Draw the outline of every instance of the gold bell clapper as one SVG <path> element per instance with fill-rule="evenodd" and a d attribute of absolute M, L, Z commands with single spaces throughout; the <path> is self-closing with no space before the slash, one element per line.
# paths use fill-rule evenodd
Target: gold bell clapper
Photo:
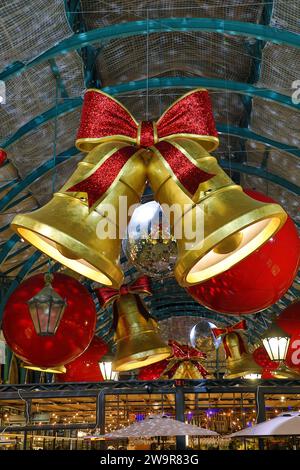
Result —
<path fill-rule="evenodd" d="M 225 172 L 219 166 L 217 160 L 206 151 L 202 145 L 189 139 L 173 139 L 170 148 L 170 153 L 174 147 L 198 165 L 207 177 L 199 186 L 194 195 L 188 195 L 172 177 L 165 164 L 167 145 L 164 149 L 164 160 L 161 155 L 159 145 L 151 149 L 154 155 L 148 158 L 147 174 L 156 199 L 160 204 L 163 211 L 173 206 L 170 220 L 173 235 L 177 241 L 178 257 L 174 272 L 178 283 L 183 286 L 193 285 L 202 282 L 227 270 L 264 244 L 275 232 L 279 230 L 286 220 L 287 216 L 281 205 L 259 202 L 246 195 L 240 186 L 235 184 Z"/>
<path fill-rule="evenodd" d="M 113 370 L 118 371 L 128 371 L 149 365 L 160 361 L 169 357 L 172 353 L 172 349 L 163 342 L 159 334 L 159 329 L 156 320 L 151 317 L 140 297 L 139 294 L 151 293 L 149 280 L 146 276 L 142 276 L 134 283 L 128 286 L 122 286 L 119 291 L 104 287 L 95 290 L 100 303 L 103 308 L 113 301 L 114 319 L 114 326 L 115 333 L 114 338 L 116 347 L 116 351 L 113 363 Z"/>
<path fill-rule="evenodd" d="M 262 372 L 262 368 L 254 360 L 252 356 L 248 351 L 246 344 L 239 330 L 246 330 L 246 323 L 243 319 L 241 322 L 226 328 L 212 328 L 213 333 L 216 338 L 222 336 L 223 347 L 225 351 L 227 372 L 224 376 L 225 379 L 230 379 L 255 375 L 260 378 Z"/>
<path fill-rule="evenodd" d="M 98 145 L 90 151 L 85 159 L 79 163 L 77 169 L 59 192 L 55 193 L 51 201 L 41 208 L 31 213 L 18 215 L 13 219 L 12 227 L 21 237 L 52 258 L 74 271 L 102 284 L 119 287 L 123 280 L 123 274 L 119 266 L 121 236 L 119 224 L 120 217 L 125 217 L 124 226 L 129 222 L 128 211 L 124 210 L 125 214 L 120 214 L 120 197 L 124 200 L 128 207 L 139 202 L 144 189 L 146 178 L 146 168 L 143 160 L 133 147 L 129 148 L 124 142 L 110 142 Z M 99 192 L 103 185 L 99 183 L 103 178 L 102 167 L 108 164 L 109 156 L 116 154 L 127 159 L 120 173 L 113 183 L 103 194 Z M 113 220 L 107 209 L 113 207 Z M 104 235 L 106 230 L 110 231 L 108 236 Z M 102 202 L 98 204 L 98 196 Z"/>

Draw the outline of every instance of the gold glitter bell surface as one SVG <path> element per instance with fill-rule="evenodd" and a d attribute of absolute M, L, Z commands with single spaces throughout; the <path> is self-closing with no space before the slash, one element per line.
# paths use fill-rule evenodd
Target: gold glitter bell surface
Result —
<path fill-rule="evenodd" d="M 125 144 L 118 142 L 101 144 L 95 147 L 79 165 L 74 173 L 59 192 L 55 193 L 51 201 L 41 208 L 31 213 L 25 214 L 19 214 L 13 219 L 12 228 L 24 239 L 49 256 L 72 270 L 81 274 L 97 282 L 118 288 L 123 280 L 123 274 L 119 266 L 120 244 L 119 231 L 117 226 L 115 232 L 116 238 L 100 238 L 97 234 L 97 228 L 107 223 L 107 217 L 104 209 L 100 208 L 111 204 L 115 209 L 116 221 L 119 221 L 119 197 L 127 197 L 127 205 L 137 204 L 144 189 L 146 177 L 146 169 L 143 161 L 137 153 L 126 164 L 122 175 L 111 190 L 107 191 L 104 198 L 98 206 L 90 209 L 88 205 L 88 200 L 85 193 L 67 192 L 68 188 L 72 188 L 76 184 L 86 179 L 106 156 L 123 147 Z"/>
<path fill-rule="evenodd" d="M 21 366 L 22 368 L 31 370 L 43 372 L 48 373 L 62 374 L 67 372 L 65 366 L 61 366 L 45 368 L 42 368 L 38 366 L 36 366 L 32 364 L 26 363 L 22 363 Z"/>
<path fill-rule="evenodd" d="M 224 376 L 225 379 L 231 379 L 241 377 L 245 377 L 246 375 L 255 374 L 261 375 L 262 369 L 253 359 L 251 354 L 249 353 L 243 340 L 239 333 L 232 332 L 225 335 L 223 339 L 223 343 L 225 348 L 226 354 L 226 364 L 227 372 Z"/>
<path fill-rule="evenodd" d="M 150 364 L 158 362 L 170 356 L 173 350 L 161 340 L 156 322 L 150 317 L 147 318 L 140 310 L 140 301 L 137 295 L 131 294 L 127 294 L 121 296 L 115 303 L 115 307 L 117 311 L 115 340 L 116 344 L 116 354 L 113 363 L 113 370 L 120 371 L 126 371 L 146 366 Z"/>
<path fill-rule="evenodd" d="M 199 185 L 197 192 L 192 198 L 187 195 L 171 177 L 158 151 L 149 159 L 148 170 L 148 177 L 157 201 L 168 206 L 176 205 L 180 206 L 179 216 L 172 216 L 171 223 L 174 235 L 177 241 L 178 255 L 175 271 L 175 276 L 180 285 L 185 286 L 196 284 L 224 272 L 250 254 L 267 241 L 286 221 L 287 216 L 284 210 L 278 204 L 258 202 L 245 194 L 240 186 L 236 185 L 220 167 L 216 159 L 212 156 L 198 143 L 183 138 L 175 141 L 177 148 L 183 153 L 195 159 L 202 170 L 214 176 Z M 195 233 L 194 239 L 185 235 L 187 233 Z M 176 233 L 182 233 L 180 240 Z M 203 233 L 199 239 L 199 230 Z"/>

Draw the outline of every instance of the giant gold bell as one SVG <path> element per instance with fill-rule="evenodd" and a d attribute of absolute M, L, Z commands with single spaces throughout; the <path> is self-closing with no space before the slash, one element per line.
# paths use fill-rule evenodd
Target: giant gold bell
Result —
<path fill-rule="evenodd" d="M 119 205 L 120 197 L 127 197 L 127 205 L 138 204 L 145 185 L 146 173 L 145 164 L 137 152 L 124 166 L 122 176 L 116 183 L 113 190 L 107 192 L 100 204 L 92 210 L 89 209 L 86 194 L 65 191 L 88 177 L 104 158 L 127 145 L 120 142 L 99 144 L 92 150 L 83 161 L 79 163 L 77 169 L 59 192 L 55 193 L 51 201 L 41 208 L 31 213 L 18 215 L 13 219 L 12 228 L 24 239 L 52 258 L 74 271 L 100 283 L 118 288 L 123 280 L 123 274 L 119 266 L 120 244 L 119 228 L 118 224 L 120 213 Z M 115 224 L 115 237 L 99 238 L 98 228 L 106 224 Z M 109 220 L 107 213 L 103 208 L 109 206 L 115 208 L 115 221 Z M 128 212 L 125 216 L 128 223 Z"/>
<path fill-rule="evenodd" d="M 202 170 L 214 176 L 207 181 L 200 184 L 196 193 L 192 198 L 187 195 L 172 178 L 158 151 L 153 149 L 154 155 L 149 159 L 148 168 L 148 177 L 156 199 L 163 207 L 177 207 L 177 212 L 171 212 L 171 222 L 173 233 L 177 239 L 178 257 L 174 272 L 176 278 L 180 285 L 187 286 L 202 282 L 227 270 L 257 249 L 269 239 L 284 223 L 287 217 L 285 211 L 277 204 L 258 202 L 245 194 L 240 186 L 236 185 L 220 167 L 216 159 L 209 154 L 199 143 L 182 138 L 171 143 L 187 156 L 191 156 L 195 159 Z M 199 236 L 199 219 L 202 219 L 201 235 Z M 194 239 L 186 236 L 186 232 L 193 235 Z M 181 238 L 177 238 L 177 233 L 181 233 Z"/>
<path fill-rule="evenodd" d="M 126 371 L 139 368 L 165 359 L 171 355 L 172 349 L 168 346 L 164 344 L 159 335 L 158 327 L 154 319 L 150 317 L 148 319 L 143 315 L 139 309 L 139 303 L 136 295 L 130 293 L 123 295 L 116 301 L 115 306 L 117 313 L 117 320 L 115 337 L 116 345 L 116 354 L 113 363 L 113 370 L 120 371 Z"/>
<path fill-rule="evenodd" d="M 225 335 L 224 340 L 228 354 L 226 354 L 226 362 L 227 372 L 223 377 L 227 379 L 231 379 L 240 377 L 244 377 L 251 374 L 256 374 L 261 375 L 263 369 L 253 360 L 252 355 L 248 352 L 244 342 L 243 343 L 245 351 L 241 351 L 241 346 L 240 342 L 243 341 L 241 337 L 239 334 L 240 333 L 232 332 Z"/>

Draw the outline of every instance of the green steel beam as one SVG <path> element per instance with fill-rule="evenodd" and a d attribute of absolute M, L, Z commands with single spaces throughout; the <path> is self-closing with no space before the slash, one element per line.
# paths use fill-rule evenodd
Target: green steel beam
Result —
<path fill-rule="evenodd" d="M 8 66 L 0 75 L 0 80 L 5 80 L 23 72 L 36 65 L 53 58 L 58 55 L 87 46 L 87 45 L 112 39 L 123 38 L 139 35 L 146 35 L 154 33 L 179 31 L 180 32 L 211 32 L 229 35 L 250 37 L 269 42 L 288 45 L 296 48 L 300 48 L 300 39 L 298 34 L 288 31 L 259 24 L 227 20 L 210 18 L 166 18 L 164 19 L 152 19 L 118 24 L 77 34 L 65 39 L 33 59 L 25 63 L 21 62 L 16 62 Z"/>
<path fill-rule="evenodd" d="M 253 175 L 270 181 L 281 186 L 294 193 L 300 196 L 300 187 L 289 181 L 277 175 L 271 173 L 261 168 L 254 167 L 239 163 L 231 162 L 222 158 L 219 162 L 220 166 L 224 169 L 236 171 L 247 174 Z"/>
<path fill-rule="evenodd" d="M 43 176 L 52 169 L 65 161 L 69 158 L 79 153 L 79 152 L 74 146 L 72 148 L 62 154 L 58 155 L 54 162 L 53 158 L 52 158 L 43 164 L 24 178 L 24 180 L 20 180 L 0 201 L 0 211 L 5 210 L 9 205 L 12 200 L 25 189 L 38 179 Z"/>
<path fill-rule="evenodd" d="M 254 133 L 250 129 L 221 124 L 217 124 L 217 129 L 220 134 L 230 135 L 242 138 L 242 139 L 251 140 L 262 143 L 268 147 L 272 147 L 290 154 L 297 157 L 300 157 L 300 149 L 297 147 L 287 145 L 278 141 L 272 140 L 262 135 Z"/>
<path fill-rule="evenodd" d="M 16 234 L 14 234 L 11 238 L 4 243 L 0 252 L 0 264 L 6 259 L 10 252 L 17 243 L 20 242 L 20 237 Z"/>

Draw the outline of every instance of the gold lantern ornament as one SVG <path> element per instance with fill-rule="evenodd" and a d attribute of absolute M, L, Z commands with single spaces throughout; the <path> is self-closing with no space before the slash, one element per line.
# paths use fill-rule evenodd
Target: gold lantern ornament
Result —
<path fill-rule="evenodd" d="M 221 336 L 222 338 L 224 348 L 226 357 L 226 365 L 227 371 L 224 377 L 225 379 L 242 378 L 258 379 L 261 378 L 262 372 L 262 368 L 254 360 L 252 356 L 248 351 L 246 344 L 240 332 L 242 330 L 246 330 L 246 322 L 243 320 L 236 324 L 223 329 L 219 328 L 214 328 L 212 331 L 216 338 Z"/>
<path fill-rule="evenodd" d="M 128 371 L 149 365 L 165 359 L 171 355 L 172 349 L 163 342 L 159 334 L 159 329 L 156 320 L 151 317 L 140 297 L 139 294 L 151 294 L 150 282 L 148 276 L 142 276 L 130 285 L 123 285 L 119 291 L 106 287 L 102 287 L 95 290 L 101 306 L 106 307 L 109 303 L 113 302 L 113 309 L 114 315 L 113 328 L 115 332 L 114 338 L 116 346 L 116 352 L 112 364 L 113 371 Z"/>

